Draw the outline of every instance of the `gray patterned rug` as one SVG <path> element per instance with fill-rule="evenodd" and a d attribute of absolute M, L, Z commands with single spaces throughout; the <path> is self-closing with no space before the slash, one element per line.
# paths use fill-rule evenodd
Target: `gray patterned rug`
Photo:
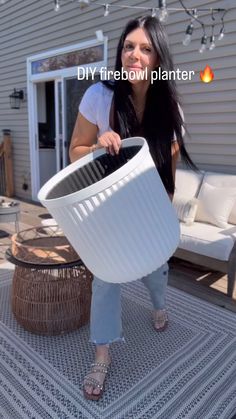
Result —
<path fill-rule="evenodd" d="M 167 304 L 170 315 L 170 326 L 165 332 L 158 334 L 154 332 L 150 321 L 151 307 L 146 290 L 139 281 L 123 286 L 123 320 L 126 343 L 115 343 L 112 349 L 112 368 L 102 400 L 95 402 L 84 400 L 81 389 L 82 380 L 93 357 L 93 350 L 88 342 L 88 325 L 77 331 L 63 336 L 49 337 L 38 336 L 27 332 L 19 326 L 12 315 L 9 301 L 10 295 L 12 271 L 0 268 L 0 417 L 6 419 L 47 418 L 60 419 L 71 418 L 90 419 L 154 419 L 231 419 L 236 413 L 236 328 L 235 323 L 236 315 L 169 286 Z"/>

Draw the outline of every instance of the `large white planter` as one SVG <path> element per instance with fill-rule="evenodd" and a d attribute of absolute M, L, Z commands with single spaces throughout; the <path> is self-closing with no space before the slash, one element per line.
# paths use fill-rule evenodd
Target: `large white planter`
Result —
<path fill-rule="evenodd" d="M 38 195 L 39 199 L 52 215 L 62 229 L 64 233 L 85 264 L 92 273 L 104 281 L 118 283 L 132 281 L 151 273 L 167 261 L 177 248 L 180 236 L 179 223 L 174 210 L 150 155 L 146 139 L 139 137 L 122 140 L 122 146 L 118 156 L 111 156 L 101 149 L 84 157 L 68 166 L 49 180 L 41 189 Z"/>

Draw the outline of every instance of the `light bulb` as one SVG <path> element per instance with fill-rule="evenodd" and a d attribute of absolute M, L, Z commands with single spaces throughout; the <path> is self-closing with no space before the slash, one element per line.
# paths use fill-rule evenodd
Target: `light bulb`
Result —
<path fill-rule="evenodd" d="M 152 10 L 151 16 L 154 17 L 156 16 L 156 10 L 154 7 Z"/>
<path fill-rule="evenodd" d="M 166 2 L 166 0 L 159 0 L 159 19 L 161 22 L 165 22 L 167 20 L 168 16 L 168 12 Z"/>
<path fill-rule="evenodd" d="M 215 36 L 213 36 L 215 35 L 211 36 L 210 41 L 210 45 L 209 50 L 213 50 L 216 46 L 215 41 Z"/>
<path fill-rule="evenodd" d="M 218 37 L 218 40 L 222 40 L 225 35 L 224 31 L 224 27 L 222 27 L 220 31 L 220 33 Z"/>
<path fill-rule="evenodd" d="M 60 9 L 60 5 L 59 0 L 54 0 L 54 8 L 55 12 L 58 12 Z"/>
<path fill-rule="evenodd" d="M 184 39 L 183 41 L 183 45 L 186 46 L 188 46 L 190 44 L 191 40 L 191 35 L 187 34 Z"/>
<path fill-rule="evenodd" d="M 104 13 L 104 17 L 107 17 L 109 14 L 109 5 L 107 4 L 105 5 L 104 6 L 104 10 L 105 8 Z"/>
<path fill-rule="evenodd" d="M 186 46 L 188 46 L 190 43 L 191 42 L 191 38 L 193 31 L 194 27 L 193 29 L 193 25 L 194 24 L 190 23 L 187 28 L 186 30 L 185 37 L 183 41 L 183 45 Z"/>
<path fill-rule="evenodd" d="M 204 35 L 201 40 L 201 46 L 199 50 L 200 53 L 203 53 L 206 49 L 207 40 L 207 36 L 205 35 Z"/>
<path fill-rule="evenodd" d="M 197 19 L 198 18 L 198 14 L 197 9 L 194 9 L 192 13 L 193 17 Z"/>
<path fill-rule="evenodd" d="M 162 9 L 159 14 L 159 19 L 161 22 L 165 22 L 166 21 L 168 17 L 168 13 L 167 9 Z"/>

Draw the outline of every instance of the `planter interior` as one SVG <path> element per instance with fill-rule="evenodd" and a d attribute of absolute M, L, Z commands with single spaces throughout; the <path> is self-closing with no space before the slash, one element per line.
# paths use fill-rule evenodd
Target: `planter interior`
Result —
<path fill-rule="evenodd" d="M 52 199 L 59 198 L 63 196 L 69 195 L 85 188 L 92 185 L 108 176 L 120 168 L 124 165 L 138 153 L 142 146 L 128 146 L 120 149 L 119 154 L 114 156 L 106 153 L 96 158 L 91 162 L 78 169 L 72 173 L 67 176 L 51 189 L 49 193 L 47 194 L 46 199 Z"/>

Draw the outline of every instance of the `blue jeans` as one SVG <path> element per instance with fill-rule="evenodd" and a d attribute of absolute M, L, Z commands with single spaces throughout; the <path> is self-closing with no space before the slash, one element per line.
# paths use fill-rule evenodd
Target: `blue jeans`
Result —
<path fill-rule="evenodd" d="M 92 297 L 90 323 L 90 341 L 98 345 L 108 344 L 117 341 L 124 341 L 121 318 L 121 284 L 117 283 L 109 283 L 94 277 L 92 288 Z M 163 309 L 165 306 L 166 289 L 168 280 L 168 264 L 166 263 L 152 273 L 142 278 L 142 281 L 149 290 L 150 296 L 154 309 Z"/>

